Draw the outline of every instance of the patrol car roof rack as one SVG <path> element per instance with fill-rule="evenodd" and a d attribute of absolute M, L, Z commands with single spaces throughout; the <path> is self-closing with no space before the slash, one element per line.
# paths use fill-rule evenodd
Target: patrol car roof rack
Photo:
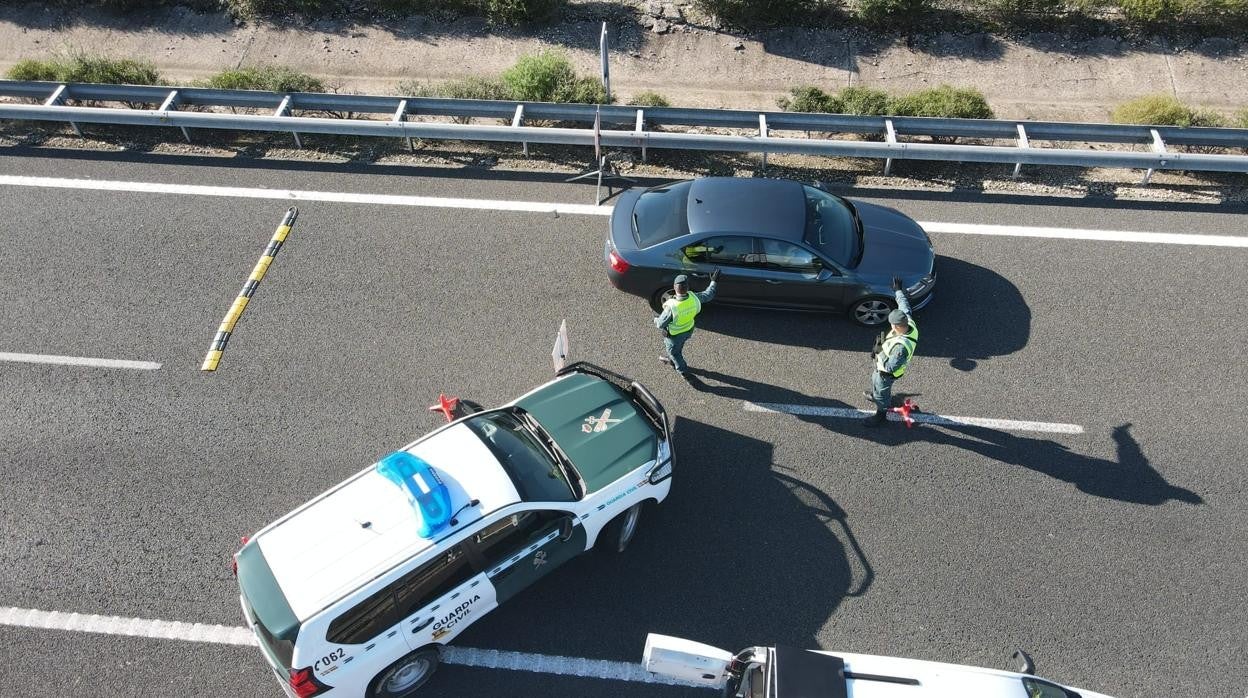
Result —
<path fill-rule="evenodd" d="M 641 410 L 662 433 L 665 439 L 670 441 L 670 435 L 667 414 L 662 405 L 649 390 L 637 382 L 587 361 L 577 361 L 559 370 L 556 375 L 560 376 L 572 373 L 585 373 L 595 376 L 608 382 L 627 393 Z"/>

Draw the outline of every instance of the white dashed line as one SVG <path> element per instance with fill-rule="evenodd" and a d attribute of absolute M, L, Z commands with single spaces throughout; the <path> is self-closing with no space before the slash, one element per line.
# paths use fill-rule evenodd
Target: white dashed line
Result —
<path fill-rule="evenodd" d="M 101 368 L 116 368 L 140 370 L 159 370 L 162 364 L 153 362 L 65 356 L 0 352 L 0 361 L 81 366 Z"/>
<path fill-rule="evenodd" d="M 0 626 L 7 626 L 92 633 L 254 647 L 257 643 L 254 635 L 245 627 L 89 614 L 69 613 L 0 606 Z M 638 663 L 450 646 L 442 648 L 442 662 L 453 665 L 529 672 L 640 683 L 652 683 L 681 686 L 696 685 L 652 674 Z"/>
<path fill-rule="evenodd" d="M 610 216 L 614 207 L 566 203 L 417 196 L 194 185 L 148 182 L 0 175 L 0 185 L 32 187 L 93 190 L 297 201 L 313 201 L 419 207 L 451 208 L 577 215 Z M 1248 236 L 1144 232 L 939 222 L 919 222 L 929 233 L 1044 238 L 1248 248 Z"/>
<path fill-rule="evenodd" d="M 0 175 L 0 185 L 53 188 L 191 195 L 236 198 L 269 199 L 288 201 L 312 201 L 422 207 L 476 209 L 541 213 L 608 216 L 613 207 L 561 203 L 375 194 L 192 185 L 161 183 Z"/>
<path fill-rule="evenodd" d="M 1248 237 L 1198 234 L 1186 234 L 1041 227 L 933 222 L 919 222 L 928 233 L 947 234 L 963 234 L 997 236 L 1070 239 L 1161 244 L 1177 244 L 1248 248 Z"/>
<path fill-rule="evenodd" d="M 1008 431 L 1042 432 L 1072 434 L 1079 434 L 1084 432 L 1083 426 L 1075 424 L 940 415 L 924 413 L 911 413 L 911 418 L 918 423 L 949 426 L 973 426 Z M 869 415 L 872 411 L 855 409 L 791 404 L 743 402 L 745 411 L 852 419 L 859 419 Z M 901 416 L 891 412 L 887 417 L 893 421 L 901 421 Z"/>

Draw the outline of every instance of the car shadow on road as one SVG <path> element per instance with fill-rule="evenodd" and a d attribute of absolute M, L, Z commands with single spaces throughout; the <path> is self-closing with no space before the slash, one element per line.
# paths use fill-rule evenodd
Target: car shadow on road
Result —
<path fill-rule="evenodd" d="M 1086 494 L 1134 504 L 1159 505 L 1174 500 L 1192 504 L 1203 504 L 1203 498 L 1188 489 L 1171 484 L 1153 467 L 1130 430 L 1130 423 L 1115 427 L 1111 434 L 1116 446 L 1116 458 L 1112 460 L 1076 453 L 1067 446 L 1050 439 L 1022 436 L 1006 431 L 977 426 L 916 424 L 909 429 L 892 422 L 876 429 L 868 429 L 857 420 L 813 415 L 799 415 L 794 418 L 820 425 L 827 429 L 891 447 L 911 444 L 918 441 L 958 448 L 1007 465 L 1017 465 L 1071 484 Z M 695 375 L 689 382 L 695 389 L 728 398 L 759 403 L 794 404 L 836 408 L 861 408 L 840 401 L 814 398 L 787 389 L 705 369 L 694 369 Z M 787 415 L 775 415 L 778 420 Z"/>
<path fill-rule="evenodd" d="M 779 643 L 805 647 L 818 645 L 817 634 L 845 598 L 865 594 L 875 575 L 841 508 L 827 494 L 790 474 L 775 471 L 772 444 L 695 420 L 677 416 L 673 427 L 676 464 L 671 493 L 665 503 L 645 509 L 637 536 L 623 555 L 600 553 L 582 556 L 551 575 L 550 581 L 527 590 L 522 602 L 502 606 L 458 640 L 461 644 L 569 655 L 639 659 L 647 633 L 656 632 L 690 638 L 733 650 L 760 643 Z"/>
<path fill-rule="evenodd" d="M 1026 346 L 1030 337 L 1031 311 L 1020 291 L 1011 281 L 992 270 L 960 259 L 941 255 L 935 260 L 938 279 L 934 298 L 928 306 L 915 314 L 921 335 L 920 345 L 923 356 L 947 358 L 952 367 L 965 371 L 973 370 L 980 361 L 1017 352 Z M 770 344 L 868 353 L 879 330 L 859 327 L 843 314 L 769 311 L 717 306 L 712 302 L 698 318 L 698 329 Z"/>

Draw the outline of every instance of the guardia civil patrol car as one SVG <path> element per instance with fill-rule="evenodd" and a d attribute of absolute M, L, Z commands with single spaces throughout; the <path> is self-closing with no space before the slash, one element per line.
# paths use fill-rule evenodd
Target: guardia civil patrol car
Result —
<path fill-rule="evenodd" d="M 670 489 L 673 464 L 668 419 L 660 403 L 643 386 L 591 364 L 578 363 L 561 370 L 555 379 L 506 405 L 461 417 L 380 460 L 250 537 L 235 557 L 243 614 L 287 695 L 386 698 L 410 695 L 425 683 L 439 662 L 439 647 L 453 640 L 466 627 L 570 559 L 593 547 L 621 553 L 636 533 L 644 504 L 664 501 Z"/>

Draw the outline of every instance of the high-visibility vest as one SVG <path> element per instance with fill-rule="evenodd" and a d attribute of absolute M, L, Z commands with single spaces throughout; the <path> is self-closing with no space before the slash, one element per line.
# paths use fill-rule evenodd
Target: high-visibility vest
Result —
<path fill-rule="evenodd" d="M 911 318 L 909 322 L 910 331 L 903 335 L 891 329 L 882 344 L 881 350 L 877 357 L 877 371 L 886 372 L 885 365 L 892 351 L 896 346 L 901 345 L 905 347 L 905 359 L 891 374 L 895 378 L 899 378 L 904 375 L 917 345 L 918 335 L 917 327 Z"/>
<path fill-rule="evenodd" d="M 665 302 L 665 309 L 671 310 L 672 318 L 666 329 L 670 335 L 678 335 L 691 331 L 694 327 L 694 320 L 701 308 L 701 302 L 697 295 L 691 292 L 682 299 L 672 298 Z"/>

